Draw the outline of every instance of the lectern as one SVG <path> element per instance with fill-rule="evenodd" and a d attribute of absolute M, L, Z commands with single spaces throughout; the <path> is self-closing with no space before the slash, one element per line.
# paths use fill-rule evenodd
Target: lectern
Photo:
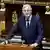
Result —
<path fill-rule="evenodd" d="M 25 47 L 21 47 L 21 44 L 6 44 L 8 45 L 4 45 L 0 47 L 0 50 L 36 50 L 38 49 L 34 47 L 32 48 L 29 46 Z"/>

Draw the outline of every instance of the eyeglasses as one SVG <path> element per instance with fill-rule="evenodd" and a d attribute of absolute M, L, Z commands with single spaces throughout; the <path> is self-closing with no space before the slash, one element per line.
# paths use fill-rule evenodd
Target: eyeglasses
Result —
<path fill-rule="evenodd" d="M 21 10 L 25 12 L 27 11 L 28 12 L 33 10 Z"/>

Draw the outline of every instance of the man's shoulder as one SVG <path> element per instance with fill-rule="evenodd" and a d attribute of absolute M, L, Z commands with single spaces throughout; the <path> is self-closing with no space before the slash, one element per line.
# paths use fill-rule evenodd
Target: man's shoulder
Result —
<path fill-rule="evenodd" d="M 20 15 L 19 20 L 23 19 L 23 16 L 21 16 Z"/>
<path fill-rule="evenodd" d="M 40 18 L 40 16 L 33 15 L 35 16 L 32 16 L 34 20 L 39 20 Z"/>
<path fill-rule="evenodd" d="M 21 15 L 19 18 L 19 19 L 23 19 L 25 17 Z"/>

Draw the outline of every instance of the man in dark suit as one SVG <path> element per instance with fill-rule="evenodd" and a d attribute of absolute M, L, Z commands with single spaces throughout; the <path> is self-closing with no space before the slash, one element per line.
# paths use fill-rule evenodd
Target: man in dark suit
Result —
<path fill-rule="evenodd" d="M 22 39 L 25 40 L 26 45 L 27 44 L 31 44 L 29 45 L 33 47 L 34 46 L 35 47 L 39 45 L 43 38 L 43 32 L 41 28 L 42 24 L 41 26 L 40 18 L 37 16 L 32 16 L 32 9 L 30 5 L 28 4 L 24 4 L 22 8 L 22 14 L 23 14 L 19 19 L 18 23 L 12 28 L 8 37 L 6 38 L 8 39 L 13 35 L 15 35 L 13 33 L 18 30 L 20 29 L 20 32 L 22 36 Z M 18 29 L 17 30 L 17 28 L 18 28 Z"/>

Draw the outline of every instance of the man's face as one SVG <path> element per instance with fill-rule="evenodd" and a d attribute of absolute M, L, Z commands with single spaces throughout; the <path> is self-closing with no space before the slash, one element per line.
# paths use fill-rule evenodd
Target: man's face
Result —
<path fill-rule="evenodd" d="M 24 5 L 22 11 L 22 12 L 26 18 L 27 17 L 30 16 L 32 13 L 32 9 L 30 5 Z"/>

